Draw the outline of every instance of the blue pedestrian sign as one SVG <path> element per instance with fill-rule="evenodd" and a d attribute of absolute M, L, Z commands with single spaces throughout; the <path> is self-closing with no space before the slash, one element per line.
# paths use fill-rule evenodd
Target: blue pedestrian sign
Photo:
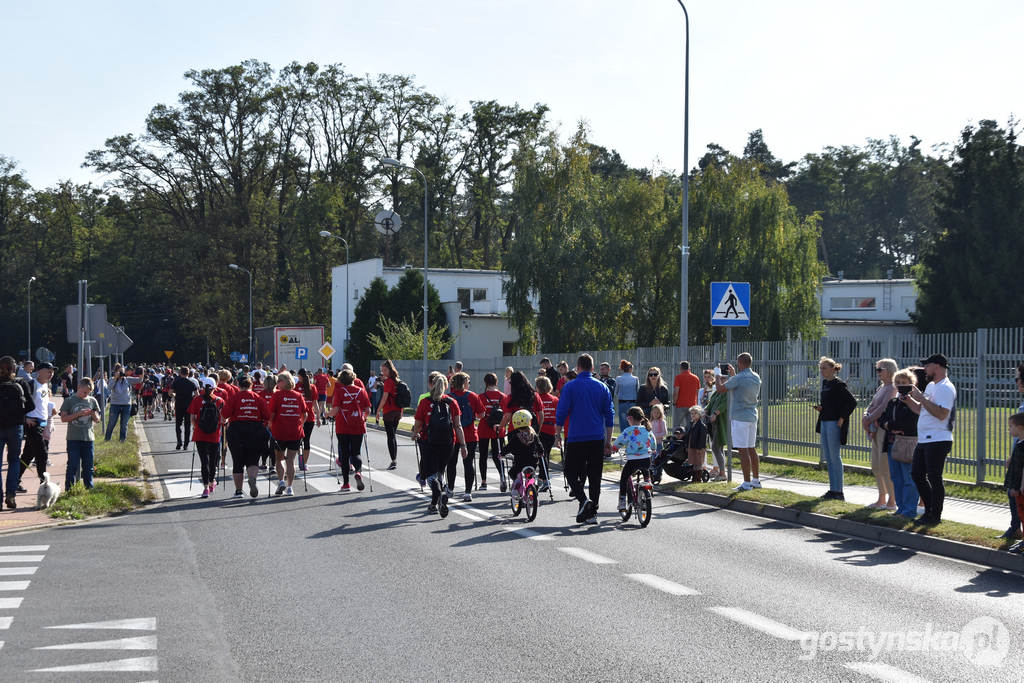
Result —
<path fill-rule="evenodd" d="M 248 355 L 246 354 L 239 354 L 239 356 L 237 360 L 237 362 L 247 363 L 248 361 Z"/>
<path fill-rule="evenodd" d="M 234 362 L 238 362 L 240 360 L 241 354 L 240 352 L 236 351 L 232 351 L 229 355 L 230 360 Z"/>
<path fill-rule="evenodd" d="M 748 327 L 750 323 L 750 284 L 737 282 L 711 282 L 711 326 L 740 327 Z"/>
<path fill-rule="evenodd" d="M 308 359 L 308 347 L 296 347 L 295 358 L 298 360 L 303 360 Z"/>

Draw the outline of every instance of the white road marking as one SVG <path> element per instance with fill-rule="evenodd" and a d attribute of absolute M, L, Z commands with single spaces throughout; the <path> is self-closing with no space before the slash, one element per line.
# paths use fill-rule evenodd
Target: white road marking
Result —
<path fill-rule="evenodd" d="M 158 670 L 157 657 L 140 657 L 102 662 L 46 668 L 33 670 L 34 672 L 153 672 Z"/>
<path fill-rule="evenodd" d="M 905 671 L 884 663 L 878 662 L 853 662 L 851 663 L 845 663 L 844 667 L 880 681 L 895 683 L 927 683 L 927 679 L 922 678 Z"/>
<path fill-rule="evenodd" d="M 144 636 L 98 641 L 63 644 L 32 648 L 38 650 L 157 650 L 157 636 L 153 636 Z"/>
<path fill-rule="evenodd" d="M 0 617 L 0 630 L 5 630 L 9 629 L 13 621 L 13 617 Z"/>
<path fill-rule="evenodd" d="M 30 581 L 0 581 L 0 591 L 17 591 L 26 590 L 30 584 Z"/>
<path fill-rule="evenodd" d="M 0 641 L 0 649 L 2 649 L 4 644 L 4 641 Z"/>
<path fill-rule="evenodd" d="M 503 526 L 502 528 L 505 530 L 535 541 L 551 541 L 555 539 L 556 534 L 538 532 L 527 527 L 515 526 Z"/>
<path fill-rule="evenodd" d="M 120 630 L 145 630 L 152 631 L 156 630 L 156 618 L 131 618 L 129 619 L 115 620 L 98 622 L 63 625 L 46 627 L 48 629 L 97 629 Z"/>
<path fill-rule="evenodd" d="M 36 553 L 41 552 L 45 552 L 49 549 L 50 545 L 27 545 L 23 546 L 0 546 L 0 553 L 21 552 L 31 552 Z"/>
<path fill-rule="evenodd" d="M 475 521 L 486 521 L 485 519 L 472 514 L 468 511 L 454 508 L 449 508 L 451 512 Z"/>
<path fill-rule="evenodd" d="M 709 608 L 709 610 L 736 622 L 780 639 L 796 641 L 800 640 L 805 636 L 803 632 L 776 621 L 736 607 L 717 606 Z"/>
<path fill-rule="evenodd" d="M 16 609 L 20 607 L 23 600 L 20 596 L 16 598 L 0 598 L 0 609 Z"/>
<path fill-rule="evenodd" d="M 31 555 L 23 554 L 21 555 L 15 554 L 13 555 L 0 555 L 0 563 L 17 563 L 36 562 L 40 562 L 44 559 L 45 555 Z"/>
<path fill-rule="evenodd" d="M 624 575 L 633 580 L 669 594 L 679 596 L 700 595 L 699 591 L 652 574 L 637 573 Z"/>
<path fill-rule="evenodd" d="M 574 547 L 559 547 L 558 550 L 582 560 L 596 564 L 617 564 L 617 561 L 611 559 L 583 549 Z"/>
<path fill-rule="evenodd" d="M 0 576 L 21 576 L 34 575 L 39 567 L 0 567 Z"/>
<path fill-rule="evenodd" d="M 189 468 L 179 468 L 177 469 L 168 469 L 162 474 L 182 473 L 189 472 L 193 471 Z"/>

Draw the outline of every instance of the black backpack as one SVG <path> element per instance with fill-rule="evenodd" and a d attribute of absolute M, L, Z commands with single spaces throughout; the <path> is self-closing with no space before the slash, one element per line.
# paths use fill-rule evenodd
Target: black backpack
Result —
<path fill-rule="evenodd" d="M 22 383 L 13 379 L 9 381 L 0 382 L 0 427 L 4 428 L 15 427 L 23 423 L 26 412 L 25 392 Z"/>
<path fill-rule="evenodd" d="M 440 402 L 431 400 L 432 406 L 428 426 L 428 443 L 437 446 L 450 446 L 453 442 L 453 427 L 449 400 L 446 396 Z"/>
<path fill-rule="evenodd" d="M 220 411 L 213 398 L 204 398 L 198 415 L 197 424 L 198 429 L 207 434 L 213 434 L 217 431 L 220 419 Z"/>
<path fill-rule="evenodd" d="M 403 381 L 399 380 L 396 385 L 394 400 L 395 404 L 400 408 L 408 408 L 411 404 L 411 392 L 408 385 Z"/>

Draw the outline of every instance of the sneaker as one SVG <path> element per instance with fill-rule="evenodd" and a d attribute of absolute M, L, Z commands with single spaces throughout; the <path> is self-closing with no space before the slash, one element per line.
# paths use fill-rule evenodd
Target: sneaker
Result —
<path fill-rule="evenodd" d="M 279 496 L 283 495 L 287 487 L 283 481 L 279 481 L 277 488 L 274 495 Z"/>
<path fill-rule="evenodd" d="M 590 500 L 586 500 L 581 505 L 576 517 L 577 523 L 583 523 L 593 517 L 596 511 L 596 508 Z"/>
<path fill-rule="evenodd" d="M 621 512 L 625 511 L 627 508 L 627 497 L 623 496 L 620 496 L 618 506 L 618 511 Z"/>
<path fill-rule="evenodd" d="M 200 498 L 208 498 L 210 494 L 210 486 L 205 486 L 202 493 Z"/>
<path fill-rule="evenodd" d="M 598 523 L 597 519 L 596 514 L 585 520 L 585 523 L 589 525 L 597 525 Z"/>
<path fill-rule="evenodd" d="M 439 511 L 438 510 L 437 506 L 433 504 L 430 504 L 427 509 L 428 514 L 435 514 Z"/>
<path fill-rule="evenodd" d="M 503 493 L 507 491 L 507 486 L 506 481 L 502 480 L 499 487 L 499 491 Z"/>
<path fill-rule="evenodd" d="M 294 494 L 292 486 L 288 486 L 285 491 L 284 495 L 287 496 L 293 496 Z"/>
<path fill-rule="evenodd" d="M 542 483 L 538 489 L 539 494 L 540 493 L 547 492 L 550 490 L 550 486 L 549 482 L 546 481 Z"/>
<path fill-rule="evenodd" d="M 758 478 L 752 478 L 750 483 L 751 483 L 752 488 L 762 488 L 762 485 Z"/>
<path fill-rule="evenodd" d="M 714 482 L 718 482 L 727 481 L 727 477 L 724 475 L 719 474 L 713 477 L 712 477 L 710 481 Z"/>
<path fill-rule="evenodd" d="M 443 489 L 441 493 L 439 504 L 439 512 L 442 516 L 446 516 L 448 511 L 448 504 L 449 498 L 448 494 L 447 489 Z"/>
<path fill-rule="evenodd" d="M 462 497 L 462 502 L 472 502 L 472 497 L 471 493 L 467 492 Z"/>
<path fill-rule="evenodd" d="M 182 444 L 178 443 L 175 447 L 175 450 L 179 450 L 182 448 Z"/>
<path fill-rule="evenodd" d="M 752 490 L 753 486 L 751 482 L 745 481 L 738 486 L 733 489 L 734 492 L 739 492 Z"/>
<path fill-rule="evenodd" d="M 26 493 L 28 492 L 23 486 L 19 484 L 16 489 L 16 493 Z"/>
<path fill-rule="evenodd" d="M 343 492 L 347 492 L 351 490 L 350 486 L 347 482 L 340 487 L 340 491 Z"/>
<path fill-rule="evenodd" d="M 258 492 L 257 481 L 256 477 L 252 477 L 248 479 L 250 496 L 254 499 L 258 497 Z"/>
<path fill-rule="evenodd" d="M 242 498 L 244 494 L 243 495 L 243 490 L 239 489 L 234 492 L 234 493 L 232 497 L 235 498 Z"/>
<path fill-rule="evenodd" d="M 357 490 L 361 491 L 365 489 L 365 485 L 363 481 L 362 477 L 360 473 L 356 472 L 354 476 L 356 483 Z"/>
<path fill-rule="evenodd" d="M 487 490 L 487 483 L 484 481 L 480 483 L 479 490 L 484 491 L 482 490 Z"/>
<path fill-rule="evenodd" d="M 397 464 L 395 460 L 392 460 L 386 469 L 389 470 L 394 470 L 397 468 Z"/>
<path fill-rule="evenodd" d="M 262 464 L 258 466 L 258 470 L 262 472 L 262 471 L 266 471 L 268 469 L 266 465 L 264 464 Z"/>
<path fill-rule="evenodd" d="M 1021 531 L 1013 528 L 1008 528 L 1004 533 L 996 537 L 998 539 L 1021 539 Z"/>

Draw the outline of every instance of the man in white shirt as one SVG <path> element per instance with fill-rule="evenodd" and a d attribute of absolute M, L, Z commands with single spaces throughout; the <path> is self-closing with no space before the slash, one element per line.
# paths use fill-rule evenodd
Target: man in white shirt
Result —
<path fill-rule="evenodd" d="M 909 395 L 900 395 L 900 399 L 914 412 L 919 414 L 918 423 L 918 444 L 915 450 L 910 474 L 925 505 L 925 513 L 915 520 L 921 524 L 935 525 L 941 521 L 945 492 L 943 481 L 944 464 L 951 451 L 956 411 L 956 388 L 948 378 L 949 361 L 943 354 L 934 354 L 921 362 L 930 381 L 923 393 L 914 387 Z"/>
<path fill-rule="evenodd" d="M 36 378 L 28 381 L 30 388 L 33 392 L 34 409 L 25 415 L 25 444 L 20 458 L 21 464 L 17 492 L 22 493 L 26 492 L 20 483 L 25 472 L 35 460 L 38 477 L 42 480 L 46 467 L 48 456 L 48 441 L 45 436 L 50 414 L 51 391 L 49 383 L 53 375 L 53 366 L 43 361 L 38 367 Z"/>

